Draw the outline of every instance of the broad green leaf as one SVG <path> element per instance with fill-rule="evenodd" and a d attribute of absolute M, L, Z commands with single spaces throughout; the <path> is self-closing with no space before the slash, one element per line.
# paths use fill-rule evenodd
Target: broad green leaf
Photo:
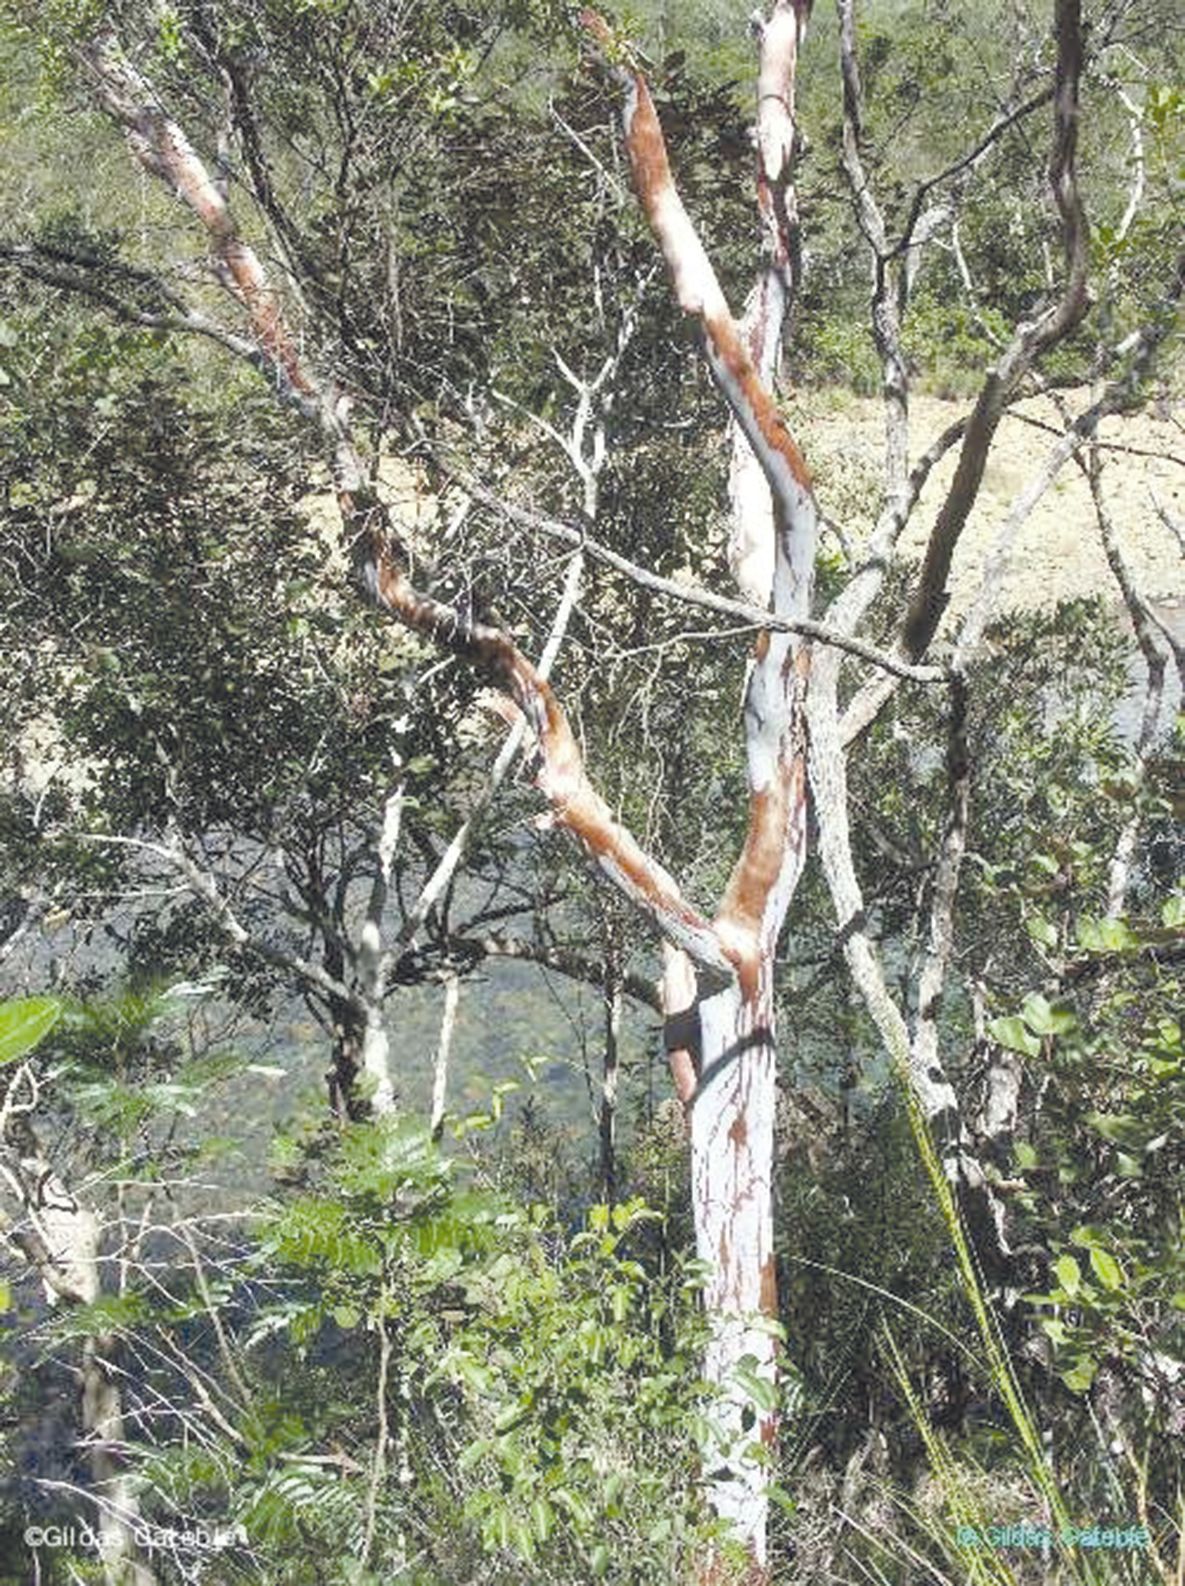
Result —
<path fill-rule="evenodd" d="M 1140 946 L 1140 940 L 1122 920 L 1108 919 L 1094 919 L 1083 916 L 1076 922 L 1075 933 L 1078 944 L 1089 951 L 1105 951 L 1114 952 L 1131 950 Z"/>
<path fill-rule="evenodd" d="M 1045 916 L 1035 914 L 1029 916 L 1025 922 L 1026 931 L 1032 940 L 1043 946 L 1054 948 L 1058 942 L 1058 934 L 1055 926 Z"/>
<path fill-rule="evenodd" d="M 1074 1298 L 1078 1293 L 1081 1283 L 1081 1271 L 1078 1263 L 1075 1258 L 1067 1254 L 1063 1254 L 1054 1263 L 1054 1270 L 1061 1286 L 1070 1298 Z"/>
<path fill-rule="evenodd" d="M 1162 922 L 1165 926 L 1174 929 L 1185 925 L 1185 892 L 1178 892 L 1169 897 L 1162 906 L 1161 914 Z"/>
<path fill-rule="evenodd" d="M 0 1066 L 21 1058 L 34 1049 L 53 1027 L 61 1015 L 61 1004 L 56 998 L 38 997 L 0 1003 Z"/>
<path fill-rule="evenodd" d="M 1074 1029 L 1078 1021 L 1072 1011 L 1055 1007 L 1045 997 L 1034 993 L 1026 997 L 1022 1009 L 1022 1016 L 1029 1029 L 1038 1036 L 1065 1034 Z"/>
<path fill-rule="evenodd" d="M 592 1513 L 586 1501 L 579 1495 L 564 1487 L 557 1487 L 552 1494 L 553 1501 L 567 1511 L 580 1531 L 584 1531 L 590 1527 L 592 1520 Z"/>
<path fill-rule="evenodd" d="M 494 1446 L 493 1440 L 483 1438 L 474 1441 L 465 1447 L 460 1454 L 458 1460 L 458 1469 L 462 1472 L 468 1472 L 488 1454 Z"/>
<path fill-rule="evenodd" d="M 1122 1270 L 1114 1257 L 1104 1249 L 1096 1247 L 1090 1249 L 1090 1263 L 1096 1275 L 1105 1288 L 1113 1292 L 1121 1288 L 1124 1280 Z"/>
<path fill-rule="evenodd" d="M 732 1376 L 760 1409 L 768 1412 L 776 1408 L 778 1396 L 776 1386 L 767 1378 L 758 1374 L 752 1367 L 741 1364 L 736 1367 Z"/>
<path fill-rule="evenodd" d="M 1087 1114 L 1086 1121 L 1090 1127 L 1103 1137 L 1113 1142 L 1134 1147 L 1137 1145 L 1140 1132 L 1139 1120 L 1131 1114 L 1125 1114 L 1092 1112 Z"/>
<path fill-rule="evenodd" d="M 1088 1249 L 1105 1247 L 1106 1231 L 1096 1225 L 1082 1224 L 1071 1231 L 1070 1238 L 1071 1243 L 1078 1247 Z"/>
<path fill-rule="evenodd" d="M 1022 1009 L 1022 1017 L 1029 1030 L 1038 1035 L 1052 1034 L 1053 1026 L 1051 1005 L 1045 997 L 1035 992 L 1025 997 Z"/>
<path fill-rule="evenodd" d="M 1084 1393 L 1090 1388 L 1097 1369 L 1095 1361 L 1089 1357 L 1081 1357 L 1074 1366 L 1062 1374 L 1062 1381 L 1075 1393 Z"/>
<path fill-rule="evenodd" d="M 1040 1040 L 1030 1032 L 1022 1018 L 1015 1015 L 993 1019 L 988 1026 L 989 1034 L 1001 1045 L 1010 1050 L 1029 1056 L 1037 1056 L 1041 1048 Z"/>

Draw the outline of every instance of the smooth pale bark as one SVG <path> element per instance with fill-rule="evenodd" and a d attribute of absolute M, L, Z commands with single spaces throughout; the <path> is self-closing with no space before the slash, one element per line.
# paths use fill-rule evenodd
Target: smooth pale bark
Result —
<path fill-rule="evenodd" d="M 700 1247 L 712 1269 L 706 1296 L 713 1327 L 708 1369 L 722 1390 L 721 1434 L 730 1442 L 771 1444 L 777 1422 L 769 1408 L 753 1413 L 735 1375 L 739 1366 L 754 1369 L 773 1385 L 776 1314 L 771 1193 L 774 1098 L 773 952 L 803 862 L 806 837 L 806 750 L 801 711 L 810 655 L 800 636 L 773 625 L 759 636 L 743 709 L 751 804 L 748 834 L 717 918 L 709 921 L 687 902 L 674 880 L 614 817 L 589 780 L 571 726 L 546 680 L 502 630 L 473 620 L 413 587 L 401 541 L 374 493 L 353 436 L 350 398 L 304 363 L 261 261 L 243 239 L 224 196 L 181 131 L 108 31 L 83 52 L 105 107 L 121 126 L 140 165 L 169 185 L 206 231 L 218 279 L 247 316 L 258 351 L 279 390 L 319 427 L 332 454 L 336 494 L 359 588 L 371 603 L 490 676 L 525 722 L 538 750 L 537 786 L 549 803 L 548 822 L 574 835 L 617 888 L 656 924 L 695 979 L 682 1086 L 695 1079 L 692 1109 L 693 1167 Z M 678 300 L 703 323 L 707 360 L 764 478 L 766 495 L 761 514 L 739 499 L 733 523 L 756 539 L 771 575 L 760 593 L 775 620 L 806 622 L 810 604 L 817 522 L 805 463 L 763 380 L 781 333 L 781 310 L 776 305 L 742 335 L 674 187 L 653 105 L 642 77 L 628 71 L 627 143 L 638 189 L 674 279 Z M 711 1499 L 750 1550 L 758 1576 L 765 1570 L 768 1468 L 741 1447 L 727 1468 L 710 1475 Z M 761 89 L 789 104 L 803 7 L 776 0 L 762 34 Z M 762 176 L 776 233 L 790 207 L 785 116 L 761 114 Z M 594 32 L 607 33 L 599 19 L 585 18 Z"/>
<path fill-rule="evenodd" d="M 387 796 L 376 852 L 376 866 L 357 952 L 357 984 L 365 1010 L 360 1056 L 362 1074 L 369 1089 L 370 1110 L 378 1118 L 394 1109 L 395 1091 L 391 1072 L 390 1045 L 384 1014 L 384 1006 L 391 955 L 383 949 L 382 933 L 395 854 L 398 846 L 404 798 L 403 787 L 401 783 Z"/>
<path fill-rule="evenodd" d="M 446 1111 L 449 1063 L 460 997 L 460 977 L 454 972 L 448 972 L 443 981 L 444 998 L 440 1029 L 434 1063 L 432 1095 L 429 1123 L 432 1137 L 438 1140 L 443 1133 Z"/>
<path fill-rule="evenodd" d="M 693 1207 L 698 1255 L 708 1269 L 704 1295 L 711 1331 L 704 1372 L 719 1393 L 715 1417 L 720 1448 L 707 1451 L 710 1502 L 749 1550 L 755 1579 L 765 1578 L 768 1494 L 776 1429 L 778 1303 L 774 1252 L 772 1178 L 775 1103 L 774 952 L 805 859 L 807 778 L 803 701 L 811 654 L 799 635 L 767 629 L 760 633 L 747 680 L 743 716 L 749 791 L 748 832 L 713 927 L 735 970 L 726 986 L 689 997 L 688 964 L 678 954 L 668 958 L 664 990 L 672 1070 L 690 1111 Z M 751 299 L 746 325 L 738 326 L 674 183 L 658 118 L 645 79 L 629 64 L 615 68 L 626 92 L 624 133 L 634 184 L 664 257 L 679 305 L 703 326 L 705 358 L 730 409 L 734 427 L 730 561 L 745 598 L 789 620 L 809 617 L 818 523 L 806 465 L 770 394 L 790 289 L 794 72 L 804 10 L 779 0 L 759 28 L 758 109 L 758 198 L 769 241 L 766 268 Z M 586 11 L 583 24 L 611 58 L 621 54 L 603 19 Z M 753 1374 L 767 1386 L 754 1398 L 744 1379 Z"/>

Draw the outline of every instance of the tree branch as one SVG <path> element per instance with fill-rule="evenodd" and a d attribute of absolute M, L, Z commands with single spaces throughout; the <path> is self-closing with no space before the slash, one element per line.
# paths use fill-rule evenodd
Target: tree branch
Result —
<path fill-rule="evenodd" d="M 1076 161 L 1080 81 L 1083 54 L 1081 0 L 1055 0 L 1055 21 L 1058 55 L 1054 102 L 1054 124 L 1049 180 L 1061 221 L 1067 280 L 1060 298 L 1035 319 L 1019 325 L 1008 348 L 987 376 L 968 423 L 952 484 L 932 529 L 921 571 L 903 626 L 902 647 L 911 660 L 920 659 L 935 634 L 947 602 L 946 583 L 954 551 L 979 492 L 988 455 L 1007 400 L 1033 362 L 1072 331 L 1087 312 L 1088 238 L 1086 216 L 1077 184 Z"/>
<path fill-rule="evenodd" d="M 550 822 L 571 831 L 614 883 L 673 940 L 718 981 L 732 978 L 733 964 L 710 923 L 684 899 L 676 883 L 617 821 L 590 783 L 572 730 L 551 689 L 500 628 L 473 620 L 416 589 L 408 574 L 408 557 L 366 471 L 352 433 L 350 399 L 332 385 L 319 382 L 301 362 L 281 305 L 254 250 L 242 240 L 229 205 L 179 126 L 162 110 L 151 87 L 127 59 L 112 29 L 104 28 L 80 50 L 106 111 L 122 126 L 136 160 L 175 192 L 205 229 L 223 287 L 245 308 L 255 338 L 276 373 L 281 389 L 297 394 L 309 415 L 316 418 L 333 451 L 335 489 L 358 585 L 368 601 L 440 647 L 481 668 L 505 690 L 527 717 L 539 743 L 540 763 L 536 784 L 551 804 Z"/>
<path fill-rule="evenodd" d="M 828 624 L 806 618 L 788 617 L 742 601 L 668 579 L 619 554 L 587 533 L 582 525 L 563 522 L 505 499 L 485 486 L 459 464 L 435 454 L 443 471 L 468 495 L 511 521 L 582 549 L 592 559 L 620 573 L 638 585 L 664 597 L 756 627 L 798 635 L 841 650 L 901 678 L 923 683 L 941 683 L 947 678 L 944 668 L 931 665 L 917 665 Z M 956 440 L 957 436 L 918 464 L 919 484 L 945 450 Z"/>

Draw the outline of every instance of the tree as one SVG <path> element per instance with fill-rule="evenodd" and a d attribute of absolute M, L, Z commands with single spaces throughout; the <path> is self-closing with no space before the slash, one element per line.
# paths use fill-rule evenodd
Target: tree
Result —
<path fill-rule="evenodd" d="M 480 602 L 451 602 L 413 582 L 414 549 L 386 509 L 359 440 L 367 420 L 417 439 L 440 464 L 450 434 L 440 416 L 393 412 L 404 393 L 389 375 L 367 377 L 366 336 L 348 310 L 353 204 L 374 199 L 372 187 L 338 192 L 332 268 L 295 232 L 261 141 L 253 85 L 200 7 L 192 26 L 207 63 L 223 73 L 259 219 L 285 271 L 281 287 L 229 204 L 225 181 L 200 156 L 114 31 L 80 31 L 73 42 L 95 93 L 143 168 L 179 196 L 206 235 L 215 277 L 239 316 L 235 325 L 201 315 L 151 274 L 138 301 L 126 275 L 112 284 L 75 255 L 69 285 L 98 287 L 118 313 L 212 338 L 264 370 L 279 395 L 315 430 L 333 461 L 335 492 L 357 584 L 369 602 L 496 684 L 506 713 L 531 738 L 535 784 L 549 804 L 549 823 L 574 835 L 635 910 L 658 928 L 668 947 L 664 997 L 672 1072 L 691 1117 L 693 1199 L 712 1330 L 707 1375 L 725 1391 L 722 1462 L 708 1476 L 714 1504 L 752 1554 L 755 1579 L 765 1570 L 777 1307 L 771 1194 L 775 1080 L 775 951 L 808 851 L 808 801 L 844 957 L 905 1089 L 923 1153 L 967 1271 L 972 1267 L 953 1196 L 985 1179 L 958 1097 L 940 1059 L 940 1012 L 967 831 L 970 769 L 965 736 L 970 669 L 992 601 L 991 583 L 954 642 L 948 670 L 925 662 L 944 617 L 948 576 L 1005 411 L 1042 362 L 1081 331 L 1088 312 L 1088 231 L 1076 173 L 1083 74 L 1122 36 L 1115 17 L 1086 51 L 1081 7 L 1067 0 L 1054 6 L 1053 63 L 1034 86 L 1023 64 L 999 114 L 986 117 L 969 146 L 891 205 L 876 195 L 853 4 L 840 5 L 841 167 L 872 268 L 871 326 L 887 412 L 883 504 L 869 545 L 819 622 L 812 617 L 818 516 L 805 460 L 771 394 L 802 252 L 791 175 L 795 141 L 793 101 L 805 9 L 777 0 L 759 30 L 758 193 L 768 256 L 745 320 L 738 326 L 676 188 L 648 81 L 627 46 L 596 16 L 583 24 L 627 90 L 625 141 L 635 186 L 668 266 L 680 308 L 701 322 L 708 365 L 736 423 L 729 558 L 744 601 L 682 591 L 588 533 L 597 507 L 597 429 L 586 452 L 587 418 L 600 399 L 599 376 L 570 376 L 578 416 L 570 458 L 583 487 L 581 522 L 561 522 L 498 496 L 452 466 L 468 497 L 572 546 L 571 589 L 592 557 L 659 591 L 753 623 L 760 631 L 747 680 L 743 713 L 749 819 L 737 861 L 715 914 L 699 909 L 592 785 L 574 730 L 542 668 Z M 1021 124 L 1052 106 L 1049 179 L 1064 258 L 1062 284 L 1005 336 L 969 410 L 910 470 L 908 438 L 909 367 L 903 339 L 920 253 L 960 209 L 968 181 Z M 948 811 L 933 869 L 928 941 L 917 979 L 914 1027 L 889 989 L 853 857 L 847 763 L 903 680 L 948 691 Z M 1059 467 L 1094 438 L 1101 418 L 1125 399 L 1176 321 L 1185 261 L 1162 269 L 1159 307 L 1117 344 L 1100 332 L 1097 363 L 1120 370 L 1060 436 L 1041 478 L 1016 504 L 1014 526 Z M 911 592 L 884 649 L 865 636 L 889 562 L 932 469 L 952 449 L 958 458 Z M 322 337 L 320 358 L 302 349 L 289 299 L 306 287 L 306 322 Z M 347 75 L 332 102 L 347 148 L 358 83 Z M 840 666 L 855 656 L 873 671 L 841 704 Z M 42 248 L 17 260 L 42 275 L 53 263 Z"/>

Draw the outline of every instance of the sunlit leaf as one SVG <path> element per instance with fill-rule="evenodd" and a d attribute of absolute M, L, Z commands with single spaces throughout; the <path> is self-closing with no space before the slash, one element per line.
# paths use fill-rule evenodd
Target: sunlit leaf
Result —
<path fill-rule="evenodd" d="M 0 1065 L 7 1064 L 23 1057 L 33 1050 L 55 1025 L 61 1014 L 61 1004 L 56 998 L 36 997 L 11 1001 L 0 1004 Z"/>

